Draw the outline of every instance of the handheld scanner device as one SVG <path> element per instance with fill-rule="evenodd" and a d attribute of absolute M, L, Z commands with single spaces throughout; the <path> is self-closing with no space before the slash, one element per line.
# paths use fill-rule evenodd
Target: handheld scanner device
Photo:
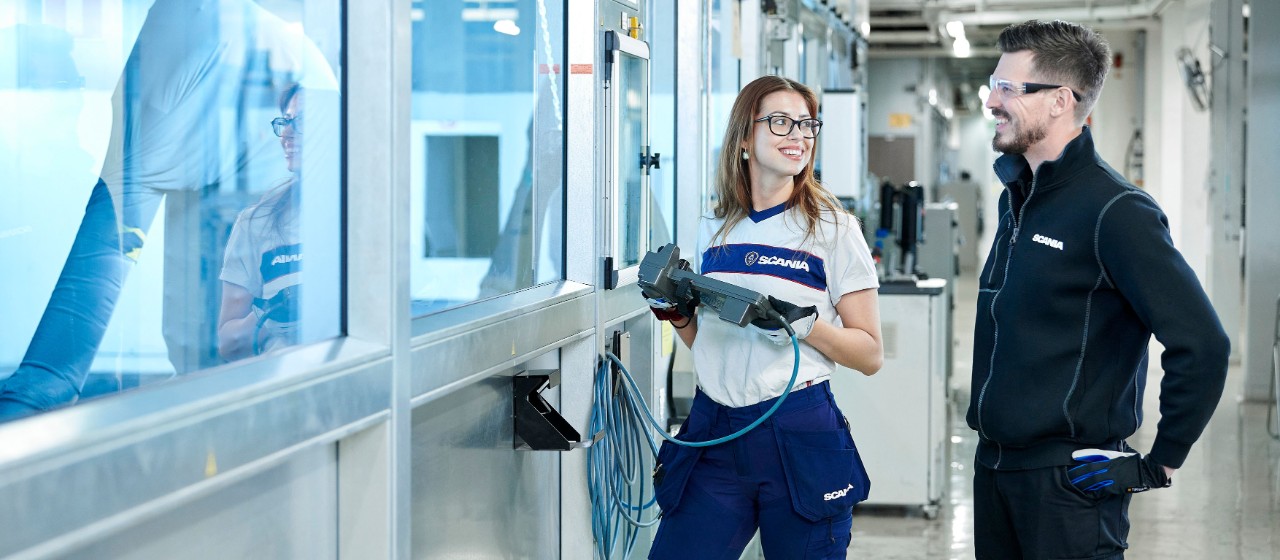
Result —
<path fill-rule="evenodd" d="M 720 319 L 744 327 L 755 319 L 776 315 L 767 298 L 760 293 L 694 273 L 690 269 L 689 263 L 679 257 L 679 248 L 673 244 L 667 244 L 657 250 L 648 252 L 640 264 L 638 275 L 638 284 L 646 298 L 663 299 L 681 306 L 696 300 L 716 311 Z"/>

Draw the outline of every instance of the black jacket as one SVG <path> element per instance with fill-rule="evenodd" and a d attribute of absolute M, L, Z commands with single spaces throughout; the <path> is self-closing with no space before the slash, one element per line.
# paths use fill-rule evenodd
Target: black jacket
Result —
<path fill-rule="evenodd" d="M 1154 334 L 1166 349 L 1161 358 L 1160 423 L 1150 455 L 1159 464 L 1179 468 L 1214 411 L 1224 387 L 1230 343 L 1199 281 L 1171 241 L 1166 218 L 1151 196 L 1129 184 L 1097 155 L 1087 126 L 1056 160 L 1044 162 L 1034 174 L 1022 155 L 1004 155 L 995 162 L 995 171 L 1006 187 L 999 201 L 999 228 L 980 278 L 968 425 L 979 432 L 978 461 L 993 469 L 1018 469 L 1072 464 L 1071 451 L 1083 448 L 1117 449 L 1141 424 L 1150 335 Z"/>

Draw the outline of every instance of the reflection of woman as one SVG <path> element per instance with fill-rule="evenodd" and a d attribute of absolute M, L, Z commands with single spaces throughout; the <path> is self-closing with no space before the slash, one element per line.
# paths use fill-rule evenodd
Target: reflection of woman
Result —
<path fill-rule="evenodd" d="M 241 212 L 232 228 L 220 277 L 223 281 L 223 292 L 218 329 L 218 353 L 226 360 L 235 360 L 296 342 L 297 294 L 302 258 L 297 216 L 297 174 L 301 166 L 301 150 L 302 118 L 299 86 L 294 85 L 282 93 L 280 107 L 283 115 L 271 123 L 284 151 L 288 170 L 296 175 L 266 194 L 260 201 Z"/>
<path fill-rule="evenodd" d="M 880 369 L 882 357 L 874 265 L 856 222 L 814 178 L 812 157 L 820 127 L 815 94 L 801 83 L 770 75 L 749 83 L 734 101 L 715 180 L 719 206 L 700 223 L 698 267 L 702 274 L 767 294 L 802 341 L 798 377 L 792 392 L 771 419 L 736 440 L 702 449 L 663 443 L 655 476 L 656 493 L 664 514 L 649 558 L 736 558 L 758 528 L 766 558 L 844 558 L 851 534 L 851 507 L 866 496 L 868 482 L 846 423 L 826 383 L 837 363 L 871 375 Z M 771 407 L 787 386 L 795 361 L 789 338 L 776 322 L 743 329 L 720 320 L 683 316 L 677 307 L 651 301 L 659 318 L 671 320 L 684 342 L 692 348 L 699 389 L 679 440 L 706 441 L 730 434 L 750 424 Z"/>

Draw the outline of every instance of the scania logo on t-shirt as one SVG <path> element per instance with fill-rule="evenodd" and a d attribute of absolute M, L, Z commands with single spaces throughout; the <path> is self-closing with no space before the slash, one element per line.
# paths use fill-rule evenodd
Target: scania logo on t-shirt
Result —
<path fill-rule="evenodd" d="M 299 254 L 293 254 L 289 255 L 278 255 L 273 258 L 271 262 L 272 265 L 276 265 L 289 263 L 301 261 L 303 255 Z"/>
<path fill-rule="evenodd" d="M 793 260 L 775 256 L 760 256 L 755 252 L 751 252 L 746 255 L 746 264 L 751 267 L 753 264 L 783 266 L 793 269 L 808 271 L 810 270 L 807 260 L 803 259 Z"/>

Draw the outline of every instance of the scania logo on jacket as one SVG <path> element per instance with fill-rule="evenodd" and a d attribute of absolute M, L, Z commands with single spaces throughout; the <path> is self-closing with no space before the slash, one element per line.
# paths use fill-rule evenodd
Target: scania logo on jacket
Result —
<path fill-rule="evenodd" d="M 1035 234 L 1032 239 L 1032 241 L 1043 244 L 1061 251 L 1063 248 L 1063 242 L 1059 240 L 1053 239 L 1039 234 Z"/>
<path fill-rule="evenodd" d="M 755 264 L 763 265 L 784 266 L 793 269 L 806 271 L 810 270 L 808 262 L 803 259 L 793 260 L 775 256 L 761 256 L 757 253 L 753 251 L 748 253 L 745 257 L 745 261 L 748 267 L 752 266 Z"/>

